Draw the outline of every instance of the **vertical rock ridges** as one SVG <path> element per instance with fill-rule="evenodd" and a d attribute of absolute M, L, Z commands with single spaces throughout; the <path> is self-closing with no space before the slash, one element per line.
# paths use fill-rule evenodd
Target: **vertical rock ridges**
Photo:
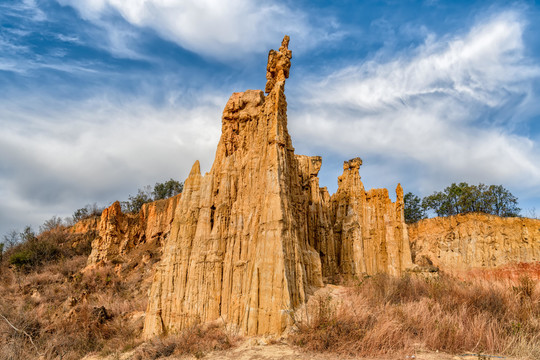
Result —
<path fill-rule="evenodd" d="M 399 183 L 396 190 L 396 203 L 391 202 L 387 189 L 373 189 L 366 192 L 360 178 L 359 171 L 362 161 L 359 157 L 344 162 L 343 173 L 338 179 L 338 191 L 331 197 L 335 242 L 338 246 L 337 251 L 341 274 L 347 275 L 372 274 L 381 272 L 398 275 L 412 266 L 407 229 L 404 221 L 403 210 L 403 191 Z"/>
<path fill-rule="evenodd" d="M 286 34 L 278 51 L 272 50 L 269 51 L 267 67 L 267 72 L 266 76 L 267 82 L 265 88 L 265 93 L 270 93 L 275 86 L 276 82 L 284 82 L 289 76 L 290 66 L 291 68 L 292 51 L 288 49 L 290 38 Z"/>
<path fill-rule="evenodd" d="M 181 195 L 179 194 L 168 199 L 160 200 L 150 203 L 144 204 L 138 214 L 124 214 L 121 209 L 120 203 L 117 201 L 108 208 L 104 209 L 99 220 L 95 222 L 99 236 L 92 242 L 92 250 L 87 263 L 91 265 L 118 259 L 126 256 L 130 250 L 143 243 L 155 243 L 159 246 L 164 239 L 168 236 L 177 205 Z M 77 224 L 74 229 L 79 227 Z"/>
<path fill-rule="evenodd" d="M 268 57 L 266 95 L 260 90 L 249 90 L 231 95 L 222 115 L 222 133 L 211 170 L 203 176 L 198 161 L 194 165 L 177 206 L 169 237 L 164 242 L 162 259 L 155 271 L 144 328 L 144 336 L 149 337 L 166 332 L 176 332 L 198 322 L 221 319 L 236 326 L 242 333 L 250 335 L 282 332 L 291 322 L 293 310 L 303 304 L 316 289 L 324 285 L 323 278 L 334 276 L 342 268 L 351 274 L 380 271 L 400 272 L 399 266 L 410 264 L 410 253 L 402 250 L 404 225 L 400 208 L 391 203 L 386 192 L 365 193 L 358 174 L 360 158 L 348 162 L 348 173 L 341 176 L 339 196 L 331 199 L 325 187 L 320 189 L 317 175 L 321 166 L 321 158 L 295 155 L 287 128 L 287 107 L 284 88 L 291 64 L 292 52 L 288 49 L 289 37 L 285 36 L 279 51 L 270 50 Z M 380 250 L 385 252 L 372 264 L 362 257 Z M 351 256 L 344 253 L 350 249 L 368 247 L 365 254 L 362 249 Z M 392 245 L 392 236 L 399 236 L 399 245 Z M 365 232 L 372 239 L 364 244 L 362 236 Z M 333 212 L 334 208 L 342 210 L 337 216 Z M 383 235 L 377 236 L 373 231 L 382 231 Z M 409 262 L 403 260 L 409 254 Z"/>
<path fill-rule="evenodd" d="M 287 129 L 286 104 L 284 88 L 291 56 L 286 37 L 279 52 L 270 52 L 270 60 L 266 98 L 262 91 L 250 90 L 232 95 L 225 107 L 222 118 L 222 135 L 218 145 L 214 163 L 209 173 L 202 176 L 197 162 L 185 183 L 169 238 L 164 245 L 162 259 L 156 270 L 145 322 L 144 335 L 148 337 L 167 331 L 177 331 L 196 323 L 222 318 L 229 323 L 237 325 L 240 331 L 247 334 L 281 333 L 289 323 L 292 310 L 305 301 L 314 288 L 322 286 L 321 267 L 318 253 L 309 245 L 306 231 L 307 213 L 298 165 Z"/>

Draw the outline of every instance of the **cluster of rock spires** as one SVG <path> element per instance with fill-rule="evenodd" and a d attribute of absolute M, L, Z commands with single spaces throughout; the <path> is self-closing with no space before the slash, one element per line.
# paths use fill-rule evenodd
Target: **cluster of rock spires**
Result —
<path fill-rule="evenodd" d="M 211 171 L 202 176 L 198 162 L 194 163 L 181 195 L 144 205 L 138 215 L 122 214 L 119 202 L 104 211 L 98 224 L 78 224 L 80 232 L 95 225 L 101 235 L 94 241 L 88 263 L 92 266 L 126 254 L 141 244 L 154 243 L 162 248 L 161 261 L 156 264 L 144 326 L 143 335 L 148 338 L 163 333 L 174 333 L 197 323 L 221 319 L 247 335 L 281 333 L 291 324 L 294 312 L 317 290 L 337 277 L 345 278 L 380 273 L 399 275 L 418 266 L 413 263 L 413 259 L 432 259 L 436 266 L 490 266 L 502 263 L 492 259 L 503 257 L 504 262 L 540 260 L 540 222 L 508 221 L 499 226 L 495 217 L 473 222 L 476 230 L 455 223 L 467 223 L 460 218 L 421 222 L 408 231 L 403 214 L 403 189 L 397 184 L 395 203 L 391 201 L 386 189 L 365 190 L 359 176 L 360 158 L 345 161 L 337 192 L 331 196 L 325 187 L 319 187 L 318 175 L 322 160 L 317 156 L 296 155 L 287 128 L 287 105 L 284 93 L 285 80 L 289 77 L 292 54 L 288 47 L 289 39 L 286 35 L 278 51 L 271 50 L 268 57 L 266 95 L 258 89 L 232 94 L 225 107 L 222 119 L 222 132 Z"/>

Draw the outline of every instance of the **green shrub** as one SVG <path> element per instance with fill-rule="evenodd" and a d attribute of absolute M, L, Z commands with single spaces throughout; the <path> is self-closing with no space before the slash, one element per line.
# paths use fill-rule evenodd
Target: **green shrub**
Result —
<path fill-rule="evenodd" d="M 183 192 L 184 183 L 171 179 L 163 183 L 156 183 L 152 191 L 150 184 L 139 190 L 135 196 L 129 195 L 128 201 L 122 201 L 121 204 L 123 212 L 135 213 L 139 212 L 142 206 L 147 203 L 171 197 Z"/>
<path fill-rule="evenodd" d="M 14 266 L 16 269 L 20 271 L 25 270 L 31 267 L 32 265 L 32 261 L 33 255 L 30 251 L 26 250 L 16 252 L 10 256 L 9 261 L 10 265 Z"/>
<path fill-rule="evenodd" d="M 58 260 L 63 254 L 59 245 L 65 238 L 62 232 L 56 232 L 52 231 L 41 234 L 38 239 L 34 233 L 28 225 L 20 235 L 21 243 L 11 249 L 11 254 L 9 258 L 9 263 L 14 266 L 19 270 L 29 271 L 47 262 Z"/>
<path fill-rule="evenodd" d="M 155 183 L 154 189 L 152 193 L 154 201 L 156 200 L 165 199 L 176 195 L 182 192 L 184 184 L 173 179 L 171 179 L 163 183 Z"/>

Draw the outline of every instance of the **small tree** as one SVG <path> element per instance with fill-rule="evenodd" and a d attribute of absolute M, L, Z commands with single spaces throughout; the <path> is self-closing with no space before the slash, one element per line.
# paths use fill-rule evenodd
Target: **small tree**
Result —
<path fill-rule="evenodd" d="M 33 241 L 36 240 L 36 236 L 34 232 L 31 227 L 27 225 L 24 229 L 22 233 L 19 234 L 19 236 L 21 240 L 22 243 L 28 243 Z"/>
<path fill-rule="evenodd" d="M 41 227 L 40 225 L 40 233 L 42 233 L 46 231 L 50 231 L 62 226 L 63 222 L 61 218 L 56 216 L 54 216 L 50 219 L 45 221 Z"/>
<path fill-rule="evenodd" d="M 490 209 L 489 213 L 500 216 L 507 217 L 518 216 L 521 209 L 517 206 L 518 202 L 517 197 L 513 196 L 510 192 L 501 185 L 490 185 L 486 192 L 486 196 L 489 200 L 489 205 Z"/>
<path fill-rule="evenodd" d="M 73 222 L 76 223 L 82 220 L 87 218 L 89 215 L 88 209 L 85 207 L 83 208 L 77 209 L 73 214 Z"/>
<path fill-rule="evenodd" d="M 104 208 L 98 207 L 96 203 L 92 203 L 94 204 L 88 204 L 84 207 L 76 210 L 73 215 L 72 218 L 73 218 L 73 222 L 76 223 L 81 220 L 89 218 L 93 216 L 100 216 Z"/>
<path fill-rule="evenodd" d="M 7 233 L 8 234 L 3 235 L 3 238 L 4 250 L 8 250 L 14 246 L 19 242 L 19 234 L 16 230 L 12 230 Z"/>
<path fill-rule="evenodd" d="M 183 183 L 172 179 L 171 179 L 163 183 L 156 183 L 153 189 L 153 191 L 149 185 L 142 189 L 138 189 L 138 192 L 135 196 L 129 195 L 128 201 L 121 201 L 122 211 L 126 212 L 135 213 L 139 212 L 142 206 L 146 203 L 175 196 L 183 191 Z"/>
<path fill-rule="evenodd" d="M 422 208 L 426 211 L 430 209 L 434 210 L 438 216 L 446 216 L 448 206 L 445 199 L 445 195 L 441 192 L 435 192 L 434 194 L 424 197 L 422 201 Z"/>
<path fill-rule="evenodd" d="M 501 185 L 495 185 L 487 186 L 483 184 L 475 185 L 471 185 L 463 182 L 458 184 L 454 183 L 447 187 L 441 192 L 436 192 L 431 195 L 425 197 L 422 202 L 422 206 L 426 210 L 430 209 L 436 212 L 438 216 L 449 216 L 459 214 L 474 212 L 481 212 L 501 216 L 517 216 L 520 210 L 517 206 L 517 198 Z"/>
<path fill-rule="evenodd" d="M 165 199 L 177 195 L 183 191 L 183 183 L 172 179 L 171 179 L 163 183 L 155 183 L 154 189 L 152 193 L 154 202 L 156 200 Z"/>
<path fill-rule="evenodd" d="M 404 195 L 404 214 L 406 223 L 413 223 L 425 218 L 426 216 L 424 208 L 422 207 L 422 203 L 421 198 L 417 196 L 410 192 Z"/>
<path fill-rule="evenodd" d="M 136 213 L 140 211 L 141 207 L 145 204 L 153 201 L 151 194 L 150 186 L 146 186 L 142 189 L 138 189 L 138 192 L 136 196 L 129 195 L 127 202 L 122 202 L 122 210 L 127 212 Z"/>

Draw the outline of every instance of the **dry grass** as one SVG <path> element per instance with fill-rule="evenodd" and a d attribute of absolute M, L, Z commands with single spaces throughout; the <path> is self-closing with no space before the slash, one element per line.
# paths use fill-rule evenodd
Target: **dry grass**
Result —
<path fill-rule="evenodd" d="M 381 275 L 366 278 L 358 284 L 349 288 L 339 307 L 332 307 L 329 299 L 320 299 L 318 313 L 310 322 L 298 325 L 299 331 L 291 337 L 293 343 L 313 351 L 327 351 L 345 355 L 374 356 L 388 354 L 411 353 L 418 349 L 459 353 L 467 352 L 512 355 L 521 358 L 540 359 L 540 291 L 538 282 L 525 275 L 516 280 L 504 278 L 486 280 L 477 276 L 472 280 L 467 281 L 443 274 L 439 278 L 429 279 L 408 276 L 397 278 Z"/>
<path fill-rule="evenodd" d="M 508 266 L 492 270 L 481 270 L 429 279 L 413 276 L 398 278 L 381 275 L 366 278 L 348 287 L 339 307 L 327 297 L 319 297 L 318 311 L 310 322 L 298 324 L 299 331 L 290 337 L 293 343 L 314 351 L 356 356 L 399 355 L 421 349 L 458 353 L 467 352 L 510 355 L 525 359 L 540 359 L 540 263 Z M 49 247 L 58 248 L 56 258 L 21 271 L 9 267 L 6 255 L 0 266 L 0 360 L 23 359 L 79 359 L 91 352 L 114 354 L 135 348 L 134 357 L 140 359 L 156 359 L 172 355 L 191 355 L 199 358 L 214 350 L 226 350 L 239 340 L 217 325 L 196 326 L 178 335 L 155 339 L 141 346 L 139 338 L 142 328 L 152 264 L 159 259 L 151 247 L 139 249 L 139 255 L 91 270 L 80 271 L 85 267 L 91 238 L 81 238 L 56 229 L 45 233 L 39 240 L 47 242 Z M 138 261 L 145 253 L 152 259 L 147 263 Z M 9 250 L 21 251 L 22 247 Z"/>
<path fill-rule="evenodd" d="M 39 235 L 37 241 L 44 241 L 60 249 L 60 255 L 52 261 L 40 263 L 26 271 L 17 271 L 9 265 L 6 256 L 0 266 L 0 313 L 6 320 L 0 318 L 0 360 L 44 358 L 42 359 L 79 359 L 90 352 L 110 353 L 135 347 L 141 343 L 138 339 L 143 325 L 142 313 L 146 307 L 145 295 L 147 288 L 140 283 L 140 277 L 132 281 L 121 277 L 113 267 L 108 266 L 85 272 L 81 271 L 86 265 L 91 238 L 78 237 L 66 231 L 63 236 L 59 229 Z M 17 247 L 11 252 L 20 251 Z"/>

